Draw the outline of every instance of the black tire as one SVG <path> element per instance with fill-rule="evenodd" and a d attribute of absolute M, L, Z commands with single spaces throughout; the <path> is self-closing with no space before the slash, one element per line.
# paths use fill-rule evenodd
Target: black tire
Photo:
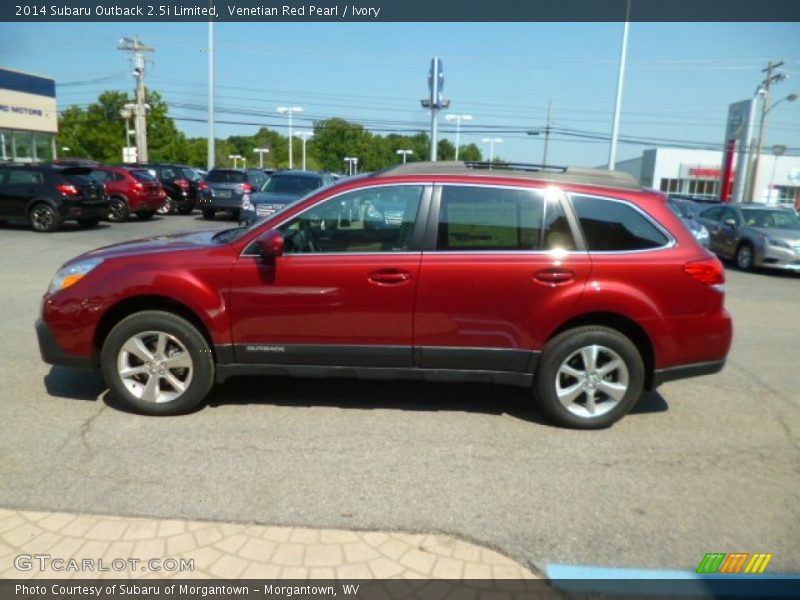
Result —
<path fill-rule="evenodd" d="M 136 213 L 138 218 L 141 220 L 147 220 L 151 219 L 154 215 L 156 211 L 155 211 L 149 210 L 151 211 L 139 211 Z"/>
<path fill-rule="evenodd" d="M 47 233 L 55 231 L 59 227 L 60 221 L 58 213 L 50 205 L 43 203 L 36 203 L 31 209 L 29 213 L 29 219 L 34 230 L 43 233 Z"/>
<path fill-rule="evenodd" d="M 165 200 L 163 205 L 157 209 L 156 213 L 163 215 L 173 214 L 176 209 L 176 203 L 171 197 L 167 196 Z"/>
<path fill-rule="evenodd" d="M 743 271 L 749 271 L 753 269 L 754 257 L 754 252 L 752 247 L 749 243 L 745 242 L 738 246 L 735 256 L 736 267 Z"/>
<path fill-rule="evenodd" d="M 92 228 L 96 226 L 100 223 L 101 219 L 100 217 L 89 218 L 77 219 L 79 226 L 83 228 Z"/>
<path fill-rule="evenodd" d="M 171 313 L 160 311 L 143 311 L 126 317 L 113 328 L 104 341 L 101 352 L 101 368 L 103 376 L 113 395 L 127 407 L 138 413 L 157 416 L 184 414 L 198 407 L 206 398 L 213 385 L 215 368 L 213 355 L 205 338 L 196 327 L 184 319 Z M 152 402 L 138 397 L 128 387 L 120 375 L 117 365 L 123 345 L 134 336 L 141 335 L 146 340 L 157 341 L 158 337 L 150 336 L 152 332 L 166 335 L 170 340 L 165 352 L 185 350 L 191 360 L 191 378 L 186 389 L 176 397 L 167 401 Z M 152 371 L 128 379 L 128 383 L 145 396 L 147 383 L 153 376 L 157 377 L 158 395 L 165 387 L 168 394 L 178 391 L 156 372 Z M 167 369 L 167 372 L 180 380 L 181 376 L 188 377 L 181 369 Z M 146 369 L 152 368 L 140 360 L 139 368 Z M 153 344 L 145 347 L 158 353 L 157 347 Z M 135 360 L 135 356 L 122 357 L 125 361 Z M 165 360 L 170 358 L 156 357 Z"/>
<path fill-rule="evenodd" d="M 640 398 L 644 383 L 644 365 L 639 351 L 630 339 L 616 330 L 601 326 L 583 326 L 563 332 L 548 342 L 543 350 L 538 366 L 534 386 L 534 394 L 542 410 L 558 425 L 579 429 L 598 429 L 608 427 L 626 415 Z M 585 380 L 593 395 L 598 397 L 594 415 L 589 414 L 588 396 L 585 386 L 568 408 L 558 399 L 557 386 L 564 385 L 562 392 L 566 394 L 569 389 L 579 389 L 582 379 L 559 372 L 563 367 L 595 374 L 595 378 Z M 595 369 L 588 368 L 579 352 L 593 347 L 600 348 Z M 597 370 L 612 363 L 614 358 L 620 358 L 625 370 L 617 368 L 602 376 L 597 374 Z M 608 388 L 610 383 L 625 391 L 618 400 L 604 392 L 603 388 Z"/>
<path fill-rule="evenodd" d="M 209 220 L 213 220 L 215 217 L 215 212 L 217 212 L 213 209 L 202 209 L 202 215 L 204 219 Z"/>
<path fill-rule="evenodd" d="M 109 209 L 108 220 L 114 222 L 123 222 L 127 221 L 130 215 L 130 209 L 127 200 L 121 197 L 115 196 L 110 198 L 109 203 Z"/>

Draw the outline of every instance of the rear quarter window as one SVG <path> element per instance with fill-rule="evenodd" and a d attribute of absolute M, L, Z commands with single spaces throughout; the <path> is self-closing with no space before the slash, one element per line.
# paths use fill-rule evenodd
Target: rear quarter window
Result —
<path fill-rule="evenodd" d="M 572 195 L 571 199 L 589 251 L 636 251 L 658 248 L 669 244 L 669 238 L 646 217 L 632 206 L 625 202 L 590 196 Z"/>

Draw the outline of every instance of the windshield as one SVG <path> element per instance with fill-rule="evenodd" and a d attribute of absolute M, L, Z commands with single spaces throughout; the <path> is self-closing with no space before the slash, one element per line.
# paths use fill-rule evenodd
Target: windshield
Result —
<path fill-rule="evenodd" d="M 334 182 L 327 185 L 315 189 L 300 198 L 296 201 L 287 204 L 272 214 L 258 218 L 246 226 L 221 231 L 214 235 L 212 239 L 221 243 L 225 243 L 236 240 L 240 238 L 259 227 L 266 221 L 274 218 L 281 213 L 315 195 L 324 192 L 338 184 Z"/>
<path fill-rule="evenodd" d="M 741 209 L 745 226 L 774 229 L 783 229 L 800 230 L 800 219 L 789 211 L 779 210 L 747 209 Z"/>
<path fill-rule="evenodd" d="M 322 184 L 322 179 L 318 177 L 301 176 L 291 175 L 276 175 L 270 177 L 262 187 L 260 191 L 278 193 L 302 195 L 312 190 L 319 188 Z"/>
<path fill-rule="evenodd" d="M 205 181 L 209 183 L 243 183 L 247 182 L 247 176 L 244 172 L 233 170 L 212 170 L 206 176 Z"/>
<path fill-rule="evenodd" d="M 695 217 L 698 211 L 698 207 L 692 203 L 684 201 L 673 200 L 669 200 L 668 204 L 672 211 L 678 216 L 682 218 L 691 218 Z"/>

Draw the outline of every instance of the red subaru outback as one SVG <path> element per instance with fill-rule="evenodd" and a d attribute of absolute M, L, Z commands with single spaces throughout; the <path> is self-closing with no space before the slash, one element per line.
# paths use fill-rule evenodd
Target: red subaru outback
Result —
<path fill-rule="evenodd" d="M 70 261 L 57 273 L 45 297 L 37 330 L 42 356 L 49 364 L 100 369 L 113 393 L 134 410 L 156 416 L 190 411 L 202 403 L 213 385 L 233 375 L 349 376 L 394 379 L 416 378 L 435 381 L 486 381 L 527 387 L 554 422 L 576 428 L 607 427 L 627 413 L 643 392 L 670 380 L 718 372 L 722 368 L 731 343 L 732 321 L 724 308 L 723 265 L 700 246 L 659 194 L 642 188 L 622 174 L 577 169 L 487 170 L 483 164 L 415 163 L 348 180 L 319 190 L 248 227 L 137 241 L 98 249 Z"/>

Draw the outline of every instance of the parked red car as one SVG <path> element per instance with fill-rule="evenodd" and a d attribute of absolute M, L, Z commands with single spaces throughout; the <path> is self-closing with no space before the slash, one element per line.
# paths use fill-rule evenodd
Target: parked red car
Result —
<path fill-rule="evenodd" d="M 416 163 L 346 180 L 325 188 L 247 227 L 131 242 L 99 249 L 69 261 L 57 274 L 45 296 L 37 329 L 42 358 L 51 364 L 100 369 L 113 393 L 132 409 L 155 416 L 190 411 L 203 402 L 213 384 L 234 375 L 259 374 L 409 378 L 443 381 L 486 381 L 528 387 L 553 421 L 574 428 L 604 428 L 628 413 L 643 392 L 667 381 L 721 370 L 731 343 L 732 323 L 724 307 L 724 272 L 720 261 L 702 248 L 658 193 L 641 189 L 631 177 L 600 171 L 564 169 L 533 171 L 486 169 L 482 163 Z"/>
<path fill-rule="evenodd" d="M 105 185 L 109 199 L 109 220 L 116 222 L 127 221 L 131 213 L 135 213 L 140 219 L 150 219 L 166 200 L 166 194 L 160 182 L 145 169 L 97 165 L 93 167 L 92 176 Z"/>

